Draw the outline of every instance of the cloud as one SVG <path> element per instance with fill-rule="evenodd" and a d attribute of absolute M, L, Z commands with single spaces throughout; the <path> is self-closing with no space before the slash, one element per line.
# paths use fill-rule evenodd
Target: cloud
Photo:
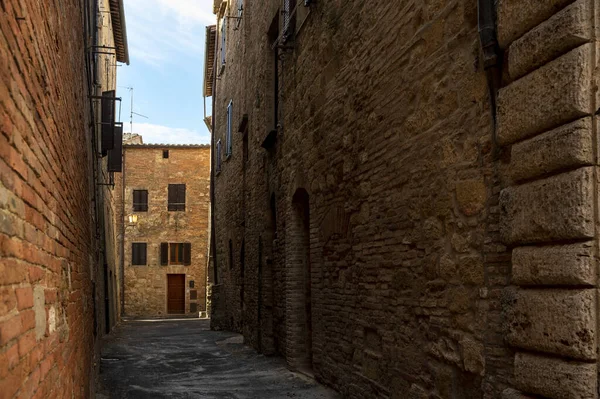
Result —
<path fill-rule="evenodd" d="M 183 57 L 203 58 L 205 26 L 215 23 L 216 19 L 212 12 L 213 2 L 209 0 L 128 0 L 126 4 L 128 40 L 132 59 L 140 60 L 158 69 L 169 62 L 180 61 Z"/>
<path fill-rule="evenodd" d="M 206 144 L 210 143 L 210 137 L 208 133 L 202 133 L 198 131 L 184 128 L 174 128 L 166 126 L 147 123 L 134 123 L 133 129 L 135 133 L 137 133 L 141 135 L 145 144 Z M 130 132 L 129 124 L 124 125 L 126 132 Z"/>

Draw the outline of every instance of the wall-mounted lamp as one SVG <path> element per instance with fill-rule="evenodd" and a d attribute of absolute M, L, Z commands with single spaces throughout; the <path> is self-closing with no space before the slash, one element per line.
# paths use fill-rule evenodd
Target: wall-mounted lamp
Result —
<path fill-rule="evenodd" d="M 128 218 L 129 223 L 132 224 L 137 223 L 138 219 L 138 216 L 134 214 L 135 215 L 129 215 Z"/>

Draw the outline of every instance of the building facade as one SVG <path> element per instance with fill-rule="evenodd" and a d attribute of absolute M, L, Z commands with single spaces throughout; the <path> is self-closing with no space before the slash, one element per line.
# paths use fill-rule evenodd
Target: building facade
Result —
<path fill-rule="evenodd" d="M 259 352 L 284 356 L 290 367 L 313 375 L 349 398 L 526 398 L 529 394 L 553 398 L 597 398 L 598 175 L 597 170 L 597 2 L 589 0 L 535 1 L 512 0 L 384 1 L 270 1 L 215 0 L 214 53 L 206 55 L 214 61 L 206 70 L 205 95 L 212 97 L 212 278 L 211 328 L 239 331 Z"/>
<path fill-rule="evenodd" d="M 121 221 L 124 282 L 124 315 L 131 317 L 152 317 L 173 315 L 206 316 L 206 278 L 208 242 L 210 147 L 206 145 L 161 145 L 143 144 L 140 136 L 136 135 L 126 139 L 137 144 L 124 144 L 124 168 L 116 187 L 117 201 L 121 206 L 119 217 Z"/>
<path fill-rule="evenodd" d="M 110 331 L 119 318 L 118 254 L 116 250 L 116 235 L 113 178 L 121 158 L 120 148 L 113 143 L 121 138 L 114 111 L 117 63 L 129 63 L 123 5 L 119 0 L 96 0 L 57 2 L 8 1 L 0 4 L 0 201 L 0 398 L 93 397 L 101 337 Z"/>

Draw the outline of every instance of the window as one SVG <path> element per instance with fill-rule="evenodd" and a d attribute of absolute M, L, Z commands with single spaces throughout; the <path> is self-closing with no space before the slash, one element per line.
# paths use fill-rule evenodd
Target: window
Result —
<path fill-rule="evenodd" d="M 216 150 L 216 171 L 217 173 L 221 171 L 221 165 L 222 161 L 221 156 L 221 146 L 222 148 L 221 140 L 219 140 L 217 141 Z"/>
<path fill-rule="evenodd" d="M 226 18 L 222 18 L 221 33 L 221 72 L 222 72 L 226 63 L 226 26 L 227 22 Z"/>
<path fill-rule="evenodd" d="M 163 159 L 168 159 L 169 157 L 169 150 L 163 150 Z"/>
<path fill-rule="evenodd" d="M 136 212 L 147 212 L 148 210 L 148 191 L 146 190 L 133 190 L 133 211 Z"/>
<path fill-rule="evenodd" d="M 283 8 L 284 21 L 283 26 L 283 42 L 287 41 L 294 34 L 296 26 L 296 0 L 283 0 L 284 3 Z"/>
<path fill-rule="evenodd" d="M 191 264 L 191 243 L 161 243 L 160 249 L 160 253 L 161 265 L 165 266 L 170 265 L 184 265 L 186 266 Z"/>
<path fill-rule="evenodd" d="M 132 243 L 132 265 L 146 265 L 147 263 L 147 244 L 145 243 Z"/>
<path fill-rule="evenodd" d="M 186 184 L 168 184 L 168 211 L 185 211 L 186 193 Z"/>
<path fill-rule="evenodd" d="M 232 155 L 232 117 L 233 109 L 232 111 L 233 104 L 231 100 L 227 108 L 227 109 L 226 142 L 226 157 L 228 157 Z"/>

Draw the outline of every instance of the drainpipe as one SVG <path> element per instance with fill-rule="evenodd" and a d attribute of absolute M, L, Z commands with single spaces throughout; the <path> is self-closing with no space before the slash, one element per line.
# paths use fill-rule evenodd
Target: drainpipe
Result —
<path fill-rule="evenodd" d="M 120 220 L 121 228 L 121 251 L 120 274 L 121 284 L 120 289 L 121 293 L 120 297 L 121 317 L 125 316 L 125 310 L 124 303 L 125 305 L 124 295 L 125 291 L 124 268 L 125 232 L 125 190 L 126 176 L 125 178 L 126 170 L 126 149 L 127 148 L 123 147 L 122 156 L 122 191 L 121 214 L 121 222 Z"/>
<path fill-rule="evenodd" d="M 217 84 L 216 73 L 213 73 L 213 94 L 211 106 L 212 106 L 212 119 L 211 123 L 212 127 L 211 132 L 211 170 L 210 193 L 211 225 L 211 240 L 210 238 L 211 255 L 213 263 L 213 284 L 216 285 L 219 283 L 218 278 L 218 266 L 216 246 L 215 210 L 215 167 L 214 162 L 217 158 L 215 152 L 215 142 L 214 138 L 216 122 L 216 109 L 215 104 L 217 100 Z M 214 60 L 213 71 L 217 71 L 217 61 L 218 57 L 214 56 Z M 215 37 L 215 47 L 219 41 L 218 29 Z M 211 314 L 214 308 L 211 302 Z"/>

